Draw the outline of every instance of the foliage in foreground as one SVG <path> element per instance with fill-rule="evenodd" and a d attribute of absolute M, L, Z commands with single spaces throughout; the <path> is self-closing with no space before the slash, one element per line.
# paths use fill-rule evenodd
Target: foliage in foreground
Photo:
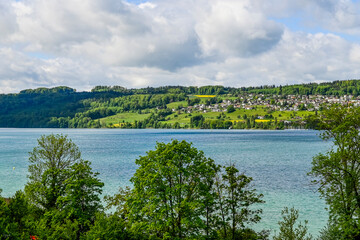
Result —
<path fill-rule="evenodd" d="M 118 194 L 105 198 L 108 204 L 107 208 L 115 208 L 115 213 L 105 213 L 100 200 L 103 184 L 92 170 L 89 162 L 83 160 L 77 146 L 64 135 L 51 135 L 41 137 L 38 141 L 38 145 L 30 154 L 29 179 L 24 191 L 19 191 L 8 201 L 0 197 L 0 239 L 27 239 L 34 235 L 39 239 L 268 239 L 268 232 L 257 232 L 251 229 L 252 224 L 259 222 L 261 210 L 256 208 L 256 204 L 263 203 L 262 195 L 256 193 L 251 184 L 252 179 L 242 174 L 232 165 L 226 167 L 217 165 L 189 143 L 175 140 L 167 144 L 158 142 L 156 149 L 137 159 L 138 169 L 131 180 L 133 188 L 120 189 Z M 323 139 L 332 139 L 335 145 L 325 154 L 320 154 L 314 157 L 312 170 L 309 175 L 316 177 L 314 182 L 320 185 L 319 191 L 329 205 L 330 215 L 329 223 L 320 233 L 319 240 L 345 239 L 360 239 L 360 199 L 359 195 L 360 169 L 359 155 L 360 147 L 360 109 L 335 107 L 326 111 L 317 117 L 317 122 L 325 130 L 322 135 Z M 286 209 L 282 212 L 284 220 L 279 222 L 280 228 L 279 234 L 273 240 L 312 239 L 307 233 L 306 224 L 294 226 L 299 214 L 295 209 Z"/>
<path fill-rule="evenodd" d="M 360 239 L 360 158 L 360 108 L 345 108 L 338 106 L 330 109 L 318 116 L 318 122 L 321 127 L 326 130 L 321 135 L 324 140 L 333 139 L 333 147 L 325 154 L 320 154 L 314 157 L 312 170 L 309 174 L 315 178 L 314 183 L 318 184 L 320 194 L 326 201 L 329 206 L 329 227 L 324 230 L 324 234 L 330 231 L 339 236 L 339 239 Z"/>
<path fill-rule="evenodd" d="M 105 213 L 100 200 L 103 184 L 92 170 L 89 162 L 82 159 L 78 147 L 65 135 L 49 135 L 38 138 L 38 146 L 30 152 L 29 179 L 24 192 L 19 191 L 7 204 L 3 198 L 0 199 L 0 239 L 27 239 L 33 236 L 39 239 L 260 239 L 266 239 L 268 235 L 266 231 L 258 233 L 249 227 L 260 221 L 261 209 L 256 209 L 255 204 L 263 203 L 262 194 L 257 194 L 251 185 L 252 179 L 242 174 L 233 165 L 225 167 L 216 165 L 214 160 L 205 157 L 203 152 L 196 149 L 190 143 L 175 140 L 168 144 L 158 143 L 155 150 L 136 160 L 139 167 L 131 180 L 135 187 L 121 190 L 117 195 L 106 198 L 108 208 L 115 207 L 116 211 L 112 213 Z"/>
<path fill-rule="evenodd" d="M 261 210 L 255 208 L 253 204 L 263 203 L 262 194 L 257 194 L 250 184 L 252 179 L 242 174 L 233 166 L 224 167 L 216 165 L 212 159 L 205 157 L 203 152 L 196 149 L 190 143 L 175 140 L 168 144 L 158 143 L 155 151 L 149 151 L 146 156 L 141 157 L 135 161 L 139 166 L 131 181 L 134 185 L 134 189 L 120 189 L 119 194 L 108 198 L 110 205 L 118 208 L 116 214 L 129 220 L 130 231 L 150 239 L 257 239 L 261 237 L 266 238 L 267 232 L 257 233 L 247 227 L 251 224 L 259 222 Z"/>
<path fill-rule="evenodd" d="M 272 240 L 312 240 L 312 236 L 307 234 L 307 221 L 305 221 L 304 225 L 300 223 L 297 226 L 295 225 L 298 219 L 299 215 L 299 211 L 293 208 L 289 209 L 286 207 L 282 210 L 282 214 L 283 220 L 278 222 L 280 228 L 279 229 L 279 234 L 275 235 Z"/>

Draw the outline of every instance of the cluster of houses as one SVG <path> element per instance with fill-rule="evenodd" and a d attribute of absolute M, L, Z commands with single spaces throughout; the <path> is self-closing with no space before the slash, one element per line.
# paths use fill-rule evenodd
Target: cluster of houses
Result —
<path fill-rule="evenodd" d="M 304 110 L 311 111 L 320 110 L 324 106 L 328 106 L 334 104 L 338 104 L 346 106 L 351 104 L 355 106 L 360 106 L 360 98 L 351 95 L 339 96 L 341 97 L 335 96 L 313 95 L 305 96 L 307 95 L 289 95 L 285 96 L 277 95 L 268 96 L 260 95 L 255 95 L 249 94 L 248 96 L 244 96 L 239 98 L 242 103 L 242 106 L 246 109 L 251 109 L 256 106 L 260 105 L 265 106 L 273 110 L 282 111 L 295 111 Z"/>
<path fill-rule="evenodd" d="M 320 110 L 325 105 L 340 104 L 344 106 L 350 105 L 360 106 L 360 97 L 355 97 L 351 95 L 339 96 L 309 95 L 310 96 L 302 95 L 286 95 L 288 96 L 276 95 L 249 94 L 240 96 L 237 99 L 231 100 L 226 99 L 221 103 L 207 105 L 203 104 L 198 104 L 193 106 L 183 107 L 179 109 L 172 109 L 172 111 L 179 111 L 183 112 L 190 113 L 194 111 L 201 112 L 225 112 L 230 105 L 233 105 L 235 109 L 244 109 L 249 110 L 253 109 L 257 106 L 264 106 L 272 110 L 277 111 L 297 111 L 301 110 L 312 111 Z"/>

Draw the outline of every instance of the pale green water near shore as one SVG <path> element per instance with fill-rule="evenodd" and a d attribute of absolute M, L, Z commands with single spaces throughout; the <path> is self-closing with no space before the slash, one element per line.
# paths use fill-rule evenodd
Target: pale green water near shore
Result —
<path fill-rule="evenodd" d="M 264 212 L 261 223 L 256 225 L 256 229 L 277 229 L 277 223 L 280 218 L 281 209 L 285 206 L 299 208 L 302 219 L 309 219 L 309 229 L 312 234 L 317 235 L 318 231 L 326 224 L 327 218 L 324 201 L 319 198 L 316 188 L 310 184 L 311 179 L 305 174 L 310 170 L 312 157 L 320 152 L 325 152 L 330 146 L 331 142 L 323 142 L 318 136 L 318 132 L 305 130 L 291 131 L 209 130 L 126 130 L 104 129 L 0 129 L 0 173 L 1 179 L 0 186 L 3 190 L 2 196 L 10 196 L 23 187 L 26 182 L 28 159 L 28 153 L 37 143 L 36 139 L 44 134 L 57 133 L 67 134 L 80 148 L 84 159 L 92 161 L 92 168 L 100 173 L 100 177 L 105 183 L 104 194 L 112 194 L 116 192 L 119 186 L 129 185 L 129 180 L 137 168 L 134 161 L 138 156 L 143 155 L 149 150 L 154 149 L 156 142 L 168 142 L 172 139 L 184 140 L 193 142 L 194 146 L 203 151 L 207 157 L 212 157 L 218 164 L 234 163 L 249 176 L 253 177 L 255 189 L 264 194 L 265 203 L 261 206 Z"/>

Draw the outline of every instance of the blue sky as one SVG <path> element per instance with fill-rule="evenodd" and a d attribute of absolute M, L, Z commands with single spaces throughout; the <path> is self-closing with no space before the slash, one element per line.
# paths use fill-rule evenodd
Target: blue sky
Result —
<path fill-rule="evenodd" d="M 113 0 L 33 0 L 29 1 L 1 0 L 0 8 L 0 93 L 17 92 L 25 88 L 50 87 L 61 85 L 73 87 L 80 91 L 88 90 L 97 85 L 119 85 L 130 88 L 169 85 L 221 85 L 239 87 L 243 86 L 278 85 L 352 79 L 360 79 L 360 0 L 355 0 L 196 0 L 157 0 L 149 1 L 135 0 L 131 1 Z"/>

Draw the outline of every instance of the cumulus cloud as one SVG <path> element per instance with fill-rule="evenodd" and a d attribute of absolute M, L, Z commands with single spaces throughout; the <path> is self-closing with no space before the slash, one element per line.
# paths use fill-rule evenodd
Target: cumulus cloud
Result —
<path fill-rule="evenodd" d="M 273 47 L 280 41 L 282 33 L 282 27 L 273 21 L 268 20 L 264 15 L 252 6 L 250 0 L 240 1 L 219 0 L 213 1 L 211 5 L 200 14 L 200 18 L 197 19 L 196 31 L 198 35 L 204 55 L 210 55 L 219 54 L 227 57 L 232 56 L 246 57 L 265 52 Z"/>
<path fill-rule="evenodd" d="M 355 63 L 360 64 L 360 44 L 353 44 L 353 45 L 350 51 L 350 60 Z"/>
<path fill-rule="evenodd" d="M 94 65 L 91 71 L 87 71 L 87 65 L 72 61 L 71 59 L 63 59 L 59 58 L 46 60 L 38 59 L 34 59 L 20 52 L 7 48 L 0 48 L 0 92 L 14 92 L 25 88 L 48 87 L 61 85 L 86 86 L 86 81 L 90 73 L 92 78 L 96 77 Z"/>
<path fill-rule="evenodd" d="M 333 34 L 319 34 L 294 33 L 286 30 L 280 43 L 273 49 L 263 54 L 254 56 L 250 58 L 228 58 L 226 61 L 218 63 L 217 62 L 182 70 L 185 72 L 205 77 L 206 81 L 193 81 L 198 84 L 222 84 L 228 86 L 235 86 L 239 87 L 243 86 L 276 85 L 282 85 L 300 83 L 306 83 L 350 79 L 357 79 L 360 73 L 358 60 L 360 55 L 354 53 L 354 48 L 360 48 L 360 44 L 353 44 Z"/>
<path fill-rule="evenodd" d="M 296 1 L 290 0 L 274 0 L 270 1 L 258 0 L 253 0 L 253 4 L 264 13 L 268 16 L 276 18 L 291 18 L 296 17 L 301 26 L 313 28 L 315 29 L 320 28 L 331 31 L 353 35 L 360 35 L 360 2 L 351 0 L 300 0 Z"/>
<path fill-rule="evenodd" d="M 188 0 L 186 5 L 177 3 L 172 7 L 163 1 L 152 3 L 144 3 L 137 6 L 113 0 L 102 1 L 98 0 L 66 0 L 61 2 L 54 0 L 35 0 L 24 2 L 17 2 L 13 4 L 18 19 L 19 31 L 13 35 L 13 39 L 26 45 L 25 49 L 29 51 L 45 51 L 56 55 L 73 57 L 86 56 L 99 60 L 108 65 L 145 66 L 156 67 L 171 70 L 200 63 L 208 56 L 219 55 L 249 56 L 267 51 L 273 47 L 281 39 L 282 29 L 280 25 L 268 19 L 255 9 L 251 9 L 251 1 L 231 1 L 227 0 L 201 1 L 202 7 Z"/>
<path fill-rule="evenodd" d="M 244 86 L 268 84 L 285 84 L 315 81 L 359 78 L 360 44 L 346 40 L 337 34 L 340 32 L 359 36 L 359 4 L 349 0 L 312 1 L 308 0 L 295 1 L 287 0 L 149 0 L 138 5 L 124 1 L 114 0 L 2 0 L 0 5 L 0 92 L 10 92 L 41 86 L 67 85 L 82 90 L 87 90 L 96 85 L 122 85 L 126 87 L 139 87 L 169 85 L 200 85 L 219 84 L 229 86 Z M 277 22 L 275 19 L 297 17 L 301 15 L 300 20 L 304 25 L 316 24 L 333 33 L 294 31 L 283 22 Z"/>
<path fill-rule="evenodd" d="M 137 6 L 120 1 L 110 0 L 66 0 L 61 2 L 54 0 L 35 0 L 24 2 L 17 2 L 13 4 L 18 20 L 20 30 L 13 36 L 14 41 L 22 43 L 26 45 L 25 49 L 29 51 L 44 51 L 58 56 L 77 57 L 88 57 L 107 65 L 136 66 L 153 66 L 171 70 L 193 64 L 198 60 L 196 56 L 199 52 L 195 35 L 191 31 L 191 25 L 179 20 L 187 16 L 176 16 L 164 17 L 165 12 L 155 10 L 156 5 L 148 3 Z"/>
<path fill-rule="evenodd" d="M 28 44 L 27 48 L 31 50 L 39 50 L 52 52 L 58 54 L 67 54 L 71 53 L 73 46 L 89 42 L 98 43 L 102 43 L 103 40 L 110 39 L 119 33 L 130 38 L 134 36 L 140 36 L 149 31 L 148 26 L 142 21 L 144 16 L 138 15 L 126 4 L 120 1 L 106 0 L 107 1 L 93 0 L 88 1 L 74 0 L 66 0 L 62 1 L 48 0 L 35 0 L 31 1 L 20 1 L 13 4 L 17 17 L 20 30 L 13 36 L 15 41 L 22 42 Z"/>
<path fill-rule="evenodd" d="M 6 42 L 8 41 L 8 37 L 12 34 L 17 30 L 16 17 L 16 16 L 11 5 L 11 3 L 9 0 L 5 0 L 0 2 L 0 31 L 1 39 L 0 41 Z"/>
<path fill-rule="evenodd" d="M 312 1 L 312 5 L 314 5 L 311 12 L 316 20 L 320 22 L 325 27 L 329 29 L 334 31 L 360 35 L 360 4 L 354 2 L 350 0 L 322 0 L 318 1 Z"/>
<path fill-rule="evenodd" d="M 105 66 L 92 61 L 80 60 L 75 60 L 68 58 L 38 59 L 34 59 L 20 52 L 7 48 L 0 48 L 0 93 L 15 92 L 28 88 L 47 87 L 53 87 L 63 85 L 69 86 L 81 90 L 89 90 L 97 85 L 119 85 L 129 87 L 164 86 L 165 85 L 179 85 L 179 83 L 190 85 L 193 83 L 187 76 L 173 72 L 156 68 L 145 67 L 141 68 L 137 67 L 121 67 Z"/>

